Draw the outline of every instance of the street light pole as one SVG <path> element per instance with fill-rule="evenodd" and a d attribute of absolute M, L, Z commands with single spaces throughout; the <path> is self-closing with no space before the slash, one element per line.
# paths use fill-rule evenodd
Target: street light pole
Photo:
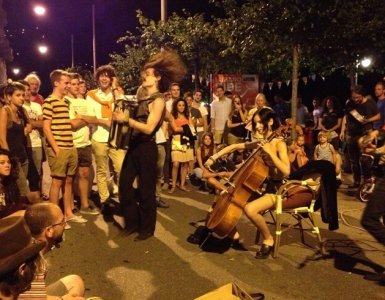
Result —
<path fill-rule="evenodd" d="M 71 67 L 74 68 L 74 36 L 75 35 L 71 34 Z"/>
<path fill-rule="evenodd" d="M 92 29 L 93 35 L 92 39 L 93 51 L 93 64 L 94 76 L 96 73 L 96 40 L 95 23 L 95 4 L 92 4 Z"/>
<path fill-rule="evenodd" d="M 167 0 L 161 0 L 161 21 L 166 21 L 167 17 Z"/>

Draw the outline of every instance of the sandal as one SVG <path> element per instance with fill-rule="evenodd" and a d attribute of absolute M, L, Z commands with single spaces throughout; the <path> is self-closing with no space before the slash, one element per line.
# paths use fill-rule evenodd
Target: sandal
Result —
<path fill-rule="evenodd" d="M 184 186 L 180 186 L 179 189 L 183 191 L 189 192 L 190 190 Z"/>
<path fill-rule="evenodd" d="M 173 186 L 172 187 L 169 191 L 169 193 L 174 193 L 176 188 L 177 187 Z"/>

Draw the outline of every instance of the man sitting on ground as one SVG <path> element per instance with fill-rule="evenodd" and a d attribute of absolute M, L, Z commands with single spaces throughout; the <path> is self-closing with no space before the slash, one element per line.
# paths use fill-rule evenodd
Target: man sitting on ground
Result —
<path fill-rule="evenodd" d="M 57 299 L 57 300 L 64 299 L 84 300 L 84 293 L 85 289 L 83 279 L 77 275 L 69 275 L 62 278 L 56 282 L 46 287 L 45 280 L 47 273 L 47 264 L 43 257 L 43 255 L 55 247 L 59 247 L 60 243 L 63 239 L 64 228 L 66 223 L 64 216 L 60 208 L 56 204 L 50 203 L 40 203 L 30 206 L 26 211 L 24 217 L 33 237 L 37 240 L 46 242 L 46 246 L 41 251 L 42 256 L 38 272 L 33 281 L 29 290 L 20 295 L 18 299 L 31 299 L 33 295 L 40 295 L 42 298 L 50 300 Z"/>

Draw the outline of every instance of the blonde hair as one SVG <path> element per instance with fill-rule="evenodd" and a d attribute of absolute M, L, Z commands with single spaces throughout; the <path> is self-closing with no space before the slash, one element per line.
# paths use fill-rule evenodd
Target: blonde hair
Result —
<path fill-rule="evenodd" d="M 317 138 L 318 142 L 322 136 L 327 138 L 327 141 L 329 141 L 330 137 L 329 132 L 325 131 L 320 131 L 318 134 Z"/>

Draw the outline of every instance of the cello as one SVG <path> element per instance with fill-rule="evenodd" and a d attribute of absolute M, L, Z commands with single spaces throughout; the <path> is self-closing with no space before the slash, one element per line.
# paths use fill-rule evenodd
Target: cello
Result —
<path fill-rule="evenodd" d="M 227 236 L 233 231 L 241 216 L 244 208 L 251 196 L 255 193 L 262 195 L 264 191 L 263 185 L 269 173 L 269 168 L 263 161 L 259 154 L 262 147 L 260 144 L 241 166 L 233 174 L 229 179 L 228 182 L 230 186 L 225 191 L 220 194 L 214 203 L 206 219 L 206 227 L 222 238 Z M 265 141 L 269 142 L 279 135 L 280 128 L 271 134 Z"/>

